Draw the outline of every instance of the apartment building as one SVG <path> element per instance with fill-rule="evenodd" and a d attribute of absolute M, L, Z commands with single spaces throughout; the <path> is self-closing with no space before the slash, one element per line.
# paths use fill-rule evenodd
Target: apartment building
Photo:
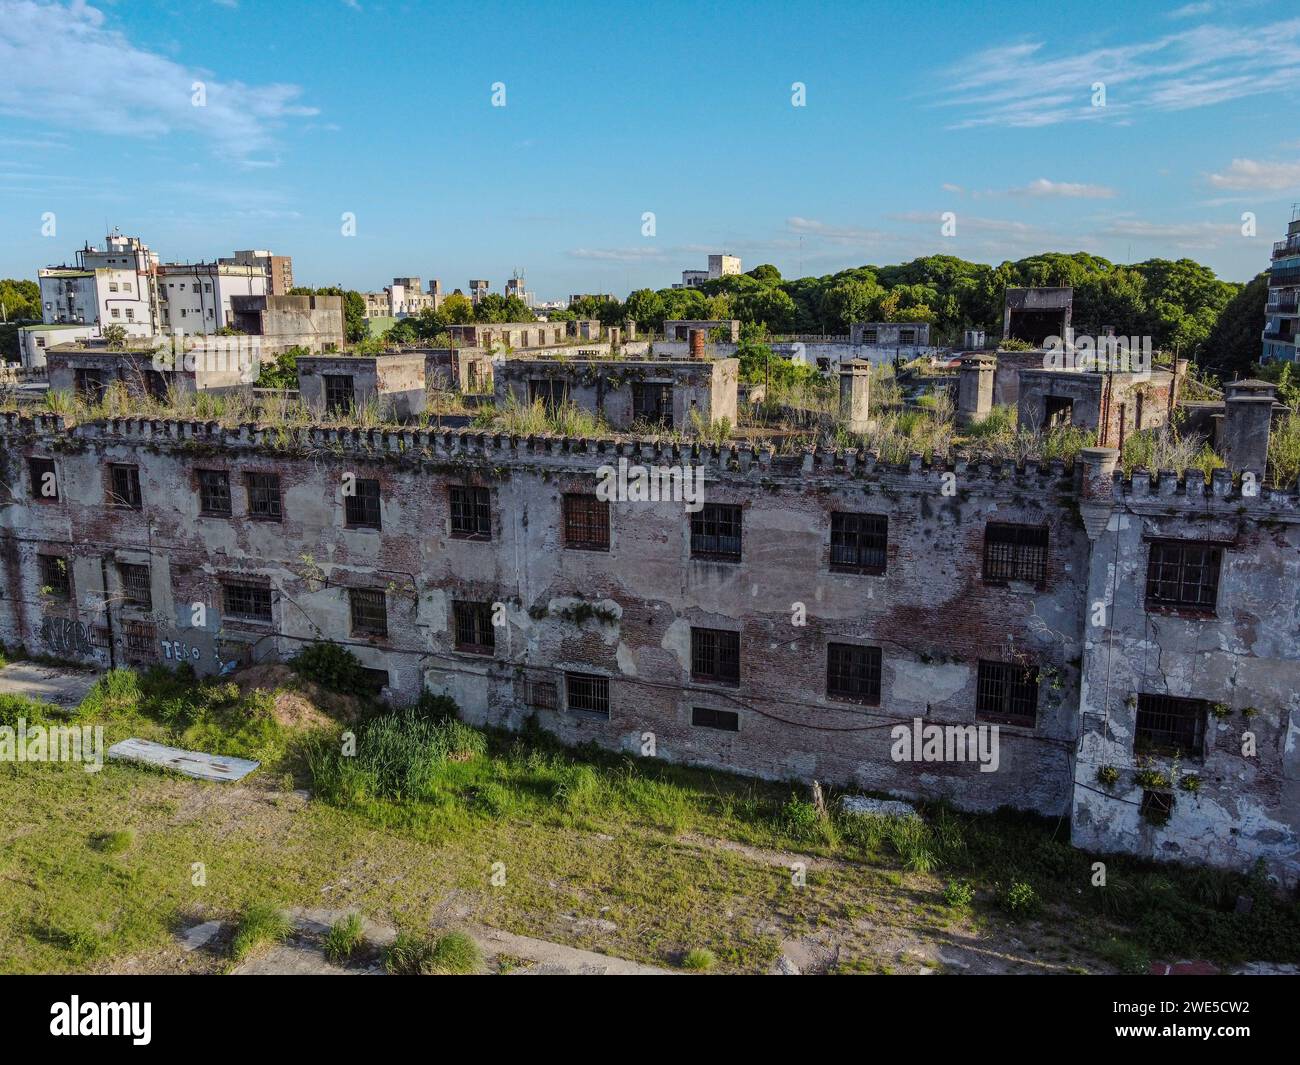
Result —
<path fill-rule="evenodd" d="M 1260 362 L 1281 361 L 1296 362 L 1300 332 L 1300 307 L 1297 302 L 1300 297 L 1300 216 L 1289 222 L 1286 239 L 1273 244 L 1267 303 L 1265 309 L 1266 323 L 1262 338 L 1263 344 Z"/>

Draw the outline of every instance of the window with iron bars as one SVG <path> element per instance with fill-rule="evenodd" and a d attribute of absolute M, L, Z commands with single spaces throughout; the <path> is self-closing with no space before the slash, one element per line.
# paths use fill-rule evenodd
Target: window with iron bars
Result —
<path fill-rule="evenodd" d="M 739 724 L 738 713 L 734 711 L 728 711 L 702 707 L 692 707 L 692 726 L 708 728 L 723 731 L 738 732 Z"/>
<path fill-rule="evenodd" d="M 139 621 L 126 621 L 124 625 L 125 642 L 127 653 L 136 656 L 153 655 L 157 644 L 157 628 L 154 623 Z"/>
<path fill-rule="evenodd" d="M 55 463 L 53 459 L 32 457 L 29 461 L 29 468 L 32 498 L 39 501 L 55 502 L 59 499 Z"/>
<path fill-rule="evenodd" d="M 705 503 L 702 509 L 691 515 L 691 557 L 730 561 L 740 561 L 742 556 L 742 508 L 737 505 Z"/>
<path fill-rule="evenodd" d="M 490 490 L 485 487 L 463 486 L 449 486 L 451 520 L 451 534 L 453 538 L 484 540 L 491 539 Z"/>
<path fill-rule="evenodd" d="M 103 371 L 91 369 L 75 369 L 74 374 L 74 387 L 77 395 L 91 403 L 99 403 L 105 398 L 106 386 Z"/>
<path fill-rule="evenodd" d="M 352 408 L 355 401 L 354 379 L 352 375 L 330 374 L 323 374 L 325 394 L 326 412 L 330 414 L 347 414 Z"/>
<path fill-rule="evenodd" d="M 833 512 L 831 516 L 831 545 L 830 566 L 835 571 L 869 574 L 884 574 L 887 562 L 888 520 L 884 515 L 842 512 Z"/>
<path fill-rule="evenodd" d="M 386 594 L 383 590 L 349 588 L 351 630 L 353 635 L 380 636 L 387 636 L 388 632 L 386 605 Z"/>
<path fill-rule="evenodd" d="M 877 647 L 833 643 L 829 643 L 827 650 L 827 694 L 829 698 L 877 705 L 880 699 L 882 662 L 882 650 Z"/>
<path fill-rule="evenodd" d="M 982 660 L 978 664 L 976 719 L 989 722 L 1032 727 L 1036 722 L 1039 680 L 1038 670 L 1034 667 L 1011 663 Z"/>
<path fill-rule="evenodd" d="M 1183 541 L 1154 541 L 1150 544 L 1146 586 L 1146 603 L 1153 607 L 1172 607 L 1210 613 L 1215 612 L 1222 556 L 1222 546 Z"/>
<path fill-rule="evenodd" d="M 495 650 L 495 631 L 492 622 L 492 603 L 483 602 L 454 601 L 453 606 L 453 619 L 456 650 L 481 655 L 493 655 Z"/>
<path fill-rule="evenodd" d="M 249 472 L 244 475 L 246 489 L 248 497 L 248 510 L 250 518 L 279 521 L 282 517 L 280 479 L 278 474 Z"/>
<path fill-rule="evenodd" d="M 991 522 L 986 525 L 984 543 L 983 578 L 986 582 L 1003 583 L 1011 581 L 1026 582 L 1040 586 L 1046 583 L 1048 547 L 1048 531 L 1046 527 Z"/>
<path fill-rule="evenodd" d="M 598 499 L 595 495 L 570 493 L 563 496 L 564 532 L 564 546 L 572 549 L 606 551 L 610 549 L 610 522 L 608 502 Z"/>
<path fill-rule="evenodd" d="M 1201 700 L 1151 694 L 1139 694 L 1134 735 L 1135 752 L 1156 754 L 1181 755 L 1187 757 L 1204 757 L 1204 733 L 1209 707 L 1208 703 Z"/>
<path fill-rule="evenodd" d="M 111 505 L 133 509 L 142 509 L 142 499 L 138 466 L 133 465 L 115 464 L 110 466 L 111 488 Z"/>
<path fill-rule="evenodd" d="M 48 555 L 39 555 L 39 560 L 42 589 L 46 590 L 46 594 L 56 599 L 65 600 L 70 599 L 70 580 L 68 560 L 64 556 Z"/>
<path fill-rule="evenodd" d="M 579 711 L 596 714 L 607 718 L 610 716 L 609 681 L 607 677 L 583 673 L 571 672 L 565 674 L 566 706 L 569 711 Z"/>
<path fill-rule="evenodd" d="M 525 680 L 524 685 L 524 698 L 527 705 L 535 709 L 554 710 L 558 708 L 558 695 L 556 682 L 544 680 Z"/>
<path fill-rule="evenodd" d="M 353 493 L 345 496 L 345 519 L 347 527 L 381 529 L 380 482 L 376 479 L 356 479 Z"/>
<path fill-rule="evenodd" d="M 740 633 L 732 631 L 692 627 L 691 631 L 692 653 L 692 680 L 738 686 L 740 677 Z"/>
<path fill-rule="evenodd" d="M 232 510 L 228 470 L 197 470 L 199 492 L 200 514 L 206 516 L 231 516 Z"/>
<path fill-rule="evenodd" d="M 137 564 L 119 563 L 118 567 L 125 603 L 143 610 L 152 610 L 151 572 L 148 564 Z"/>
<path fill-rule="evenodd" d="M 673 390 L 671 384 L 634 382 L 632 386 L 633 419 L 657 426 L 672 427 L 673 421 Z"/>
<path fill-rule="evenodd" d="M 223 612 L 229 616 L 253 620 L 272 621 L 272 597 L 269 585 L 240 582 L 224 582 L 222 586 L 223 592 Z"/>

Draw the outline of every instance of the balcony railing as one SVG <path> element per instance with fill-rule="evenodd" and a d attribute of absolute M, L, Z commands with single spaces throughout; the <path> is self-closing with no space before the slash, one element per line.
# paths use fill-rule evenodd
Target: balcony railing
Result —
<path fill-rule="evenodd" d="M 1295 254 L 1300 254 L 1300 240 L 1293 238 L 1273 243 L 1272 258 L 1275 259 Z"/>
<path fill-rule="evenodd" d="M 1288 301 L 1279 301 L 1266 303 L 1266 313 L 1296 314 L 1300 307 L 1300 303 L 1296 300 L 1290 300 Z"/>
<path fill-rule="evenodd" d="M 1289 333 L 1284 333 L 1272 331 L 1265 331 L 1263 335 L 1263 340 L 1277 341 L 1289 343 L 1295 343 L 1296 334 Z"/>

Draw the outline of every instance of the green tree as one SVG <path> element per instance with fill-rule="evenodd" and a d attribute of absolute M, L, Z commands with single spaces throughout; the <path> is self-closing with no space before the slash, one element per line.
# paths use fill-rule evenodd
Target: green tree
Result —
<path fill-rule="evenodd" d="M 1260 357 L 1262 350 L 1261 336 L 1265 326 L 1265 305 L 1267 300 L 1269 275 L 1267 271 L 1258 275 L 1242 288 L 1219 314 L 1203 345 L 1198 362 L 1226 379 L 1249 372 L 1250 368 Z"/>

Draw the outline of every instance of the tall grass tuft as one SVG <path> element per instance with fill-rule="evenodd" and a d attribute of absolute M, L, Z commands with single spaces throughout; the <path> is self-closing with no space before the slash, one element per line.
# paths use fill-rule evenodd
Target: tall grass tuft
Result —
<path fill-rule="evenodd" d="M 287 939 L 292 931 L 292 925 L 287 916 L 276 906 L 266 903 L 254 903 L 244 911 L 237 926 L 231 945 L 231 956 L 236 962 L 241 960 L 260 947 Z"/>

